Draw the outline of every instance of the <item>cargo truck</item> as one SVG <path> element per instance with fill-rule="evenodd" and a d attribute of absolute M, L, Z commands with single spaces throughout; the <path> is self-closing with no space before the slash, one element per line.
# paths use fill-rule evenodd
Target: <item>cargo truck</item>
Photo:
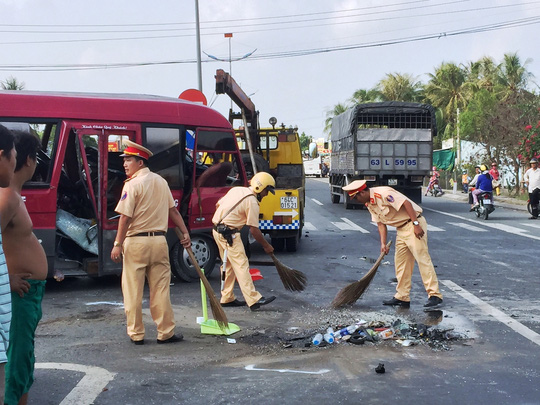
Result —
<path fill-rule="evenodd" d="M 351 200 L 347 194 L 341 188 L 354 180 L 365 179 L 370 187 L 377 186 L 390 186 L 403 193 L 417 203 L 421 202 L 423 178 L 429 175 L 432 165 L 433 138 L 436 134 L 436 125 L 435 110 L 432 106 L 425 104 L 392 101 L 375 103 L 358 104 L 333 119 L 330 139 L 332 148 L 329 180 L 332 203 L 339 203 L 341 199 L 348 210 L 358 204 Z"/>

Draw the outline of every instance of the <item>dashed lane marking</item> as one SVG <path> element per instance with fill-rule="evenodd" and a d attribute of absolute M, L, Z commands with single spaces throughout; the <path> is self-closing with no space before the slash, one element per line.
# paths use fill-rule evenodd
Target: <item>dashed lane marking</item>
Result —
<path fill-rule="evenodd" d="M 91 405 L 107 385 L 113 379 L 116 374 L 102 368 L 98 367 L 69 363 L 35 363 L 35 369 L 49 369 L 66 370 L 78 372 L 86 374 L 62 401 L 59 405 Z"/>
<path fill-rule="evenodd" d="M 430 232 L 445 232 L 446 230 L 432 225 L 428 224 L 427 230 Z M 397 228 L 389 225 L 387 228 L 389 232 L 397 232 Z M 369 222 L 373 225 L 377 227 L 378 227 L 377 223 L 375 222 Z"/>
<path fill-rule="evenodd" d="M 528 234 L 526 230 L 507 225 L 494 222 L 483 221 L 481 225 L 490 228 L 517 235 L 536 240 L 540 240 L 540 236 Z M 467 218 L 458 215 L 445 212 L 424 207 L 423 209 L 426 210 L 444 215 L 460 219 L 460 220 L 465 221 L 471 222 L 479 225 L 478 220 Z"/>
<path fill-rule="evenodd" d="M 332 222 L 333 225 L 337 227 L 341 230 L 351 230 L 358 231 L 362 233 L 370 233 L 369 231 L 359 226 L 350 220 L 346 218 L 342 218 L 340 219 L 344 222 Z"/>
<path fill-rule="evenodd" d="M 506 325 L 527 339 L 540 346 L 540 335 L 496 308 L 485 302 L 471 293 L 449 280 L 441 280 L 441 283 L 476 306 L 486 314 L 491 316 L 500 322 Z"/>
<path fill-rule="evenodd" d="M 323 206 L 324 204 L 317 200 L 318 199 L 311 198 L 312 201 L 318 205 Z"/>
<path fill-rule="evenodd" d="M 521 223 L 521 225 L 522 225 L 534 228 L 540 228 L 540 223 L 538 222 L 536 222 L 532 221 L 534 222 Z"/>
<path fill-rule="evenodd" d="M 310 231 L 314 231 L 318 229 L 310 222 L 305 222 L 303 228 L 305 230 Z"/>
<path fill-rule="evenodd" d="M 463 223 L 449 222 L 448 223 L 448 224 L 461 228 L 474 232 L 488 232 L 486 229 L 480 228 L 473 225 Z"/>

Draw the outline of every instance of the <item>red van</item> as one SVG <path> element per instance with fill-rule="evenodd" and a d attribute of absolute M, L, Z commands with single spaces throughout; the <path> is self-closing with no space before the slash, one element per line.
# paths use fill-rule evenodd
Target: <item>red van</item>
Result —
<path fill-rule="evenodd" d="M 213 270 L 217 256 L 217 250 L 210 232 L 216 203 L 233 185 L 247 185 L 246 175 L 234 132 L 228 120 L 214 110 L 203 105 L 172 98 L 145 95 L 62 93 L 15 91 L 0 91 L 0 123 L 10 129 L 34 132 L 40 137 L 42 144 L 34 177 L 23 187 L 23 196 L 34 225 L 34 231 L 44 248 L 49 262 L 49 274 L 101 276 L 111 274 L 120 274 L 122 266 L 109 259 L 116 232 L 119 216 L 113 211 L 119 199 L 125 176 L 122 157 L 123 140 L 129 139 L 148 147 L 155 154 L 148 162 L 151 170 L 158 173 L 168 181 L 178 208 L 192 234 L 193 250 L 199 262 L 208 274 Z M 173 273 L 185 281 L 196 280 L 198 276 L 171 228 L 167 236 L 171 250 L 170 254 Z"/>

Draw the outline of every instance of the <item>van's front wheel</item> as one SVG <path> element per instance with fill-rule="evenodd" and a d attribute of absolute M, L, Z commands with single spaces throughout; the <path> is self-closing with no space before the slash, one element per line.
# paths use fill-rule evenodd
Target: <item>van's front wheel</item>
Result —
<path fill-rule="evenodd" d="M 192 235 L 191 240 L 192 246 L 192 250 L 200 268 L 204 269 L 206 277 L 210 275 L 214 269 L 216 263 L 217 253 L 217 248 L 214 241 L 210 236 L 202 235 Z M 170 252 L 171 270 L 175 277 L 187 282 L 191 282 L 199 279 L 198 273 L 192 264 L 188 254 L 179 242 L 176 242 Z"/>

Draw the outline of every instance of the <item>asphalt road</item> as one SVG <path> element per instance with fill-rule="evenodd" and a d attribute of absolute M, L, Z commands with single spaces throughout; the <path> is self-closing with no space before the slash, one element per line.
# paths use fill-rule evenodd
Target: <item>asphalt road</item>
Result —
<path fill-rule="evenodd" d="M 522 206 L 500 205 L 487 221 L 475 218 L 459 194 L 425 198 L 422 206 L 428 223 L 429 246 L 444 297 L 443 313 L 425 313 L 422 307 L 427 297 L 416 268 L 413 278 L 412 303 L 409 311 L 381 306 L 382 300 L 392 297 L 394 290 L 393 250 L 385 259 L 367 292 L 355 305 L 344 310 L 332 310 L 329 305 L 339 289 L 364 276 L 379 254 L 379 235 L 366 210 L 346 210 L 344 205 L 331 203 L 326 179 L 307 179 L 306 227 L 298 252 L 276 254 L 284 263 L 305 273 L 309 282 L 306 292 L 296 293 L 286 292 L 272 266 L 257 266 L 265 277 L 255 285 L 264 296 L 277 295 L 276 301 L 254 313 L 245 308 L 226 308 L 229 321 L 238 325 L 242 330 L 230 336 L 203 335 L 195 318 L 202 316 L 199 284 L 174 281 L 171 291 L 178 329 L 185 335 L 185 342 L 158 346 L 155 342 L 155 328 L 149 315 L 146 290 L 144 304 L 147 333 L 145 346 L 133 346 L 126 335 L 119 279 L 68 279 L 61 283 L 49 282 L 43 306 L 43 317 L 36 336 L 36 381 L 30 393 L 29 404 L 173 404 L 196 403 L 231 404 L 303 404 L 311 402 L 341 404 L 433 403 L 438 404 L 540 404 L 538 361 L 540 350 L 540 302 L 538 298 L 538 241 L 540 237 L 540 224 L 529 220 Z M 440 346 L 421 344 L 405 348 L 395 341 L 360 346 L 341 344 L 324 347 L 304 347 L 309 337 L 329 326 L 351 323 L 359 319 L 371 321 L 421 323 L 458 333 L 461 338 Z M 260 247 L 254 246 L 252 260 L 269 261 Z M 209 279 L 215 290 L 219 292 L 219 278 L 216 270 Z M 386 374 L 377 374 L 374 370 L 379 363 L 385 363 Z"/>

